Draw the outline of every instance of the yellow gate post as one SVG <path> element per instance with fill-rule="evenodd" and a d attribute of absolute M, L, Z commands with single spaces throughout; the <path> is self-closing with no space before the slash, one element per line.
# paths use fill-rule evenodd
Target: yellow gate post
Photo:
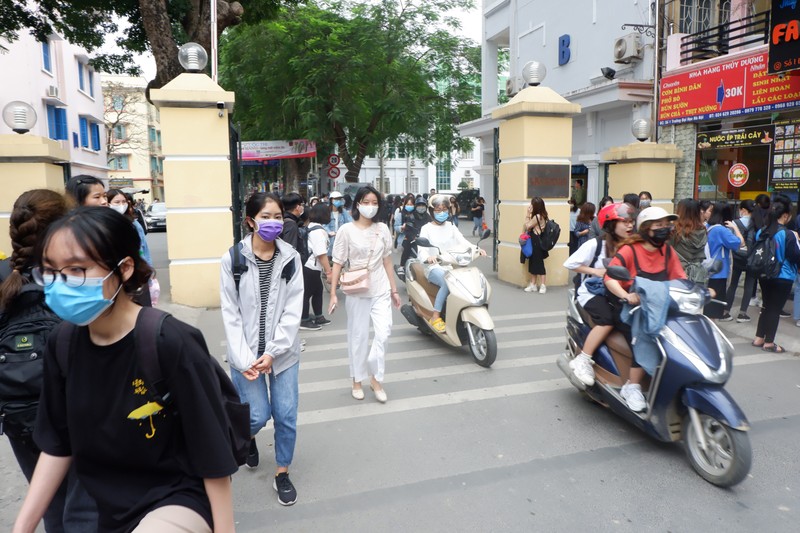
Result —
<path fill-rule="evenodd" d="M 682 151 L 673 144 L 659 144 L 651 142 L 637 142 L 628 145 L 612 148 L 603 155 L 604 160 L 617 162 L 609 168 L 609 195 L 617 201 L 621 201 L 625 193 L 633 193 L 638 194 L 645 190 L 652 194 L 653 200 L 651 205 L 662 207 L 672 214 L 675 206 L 674 200 L 676 167 L 675 162 L 682 157 Z"/>

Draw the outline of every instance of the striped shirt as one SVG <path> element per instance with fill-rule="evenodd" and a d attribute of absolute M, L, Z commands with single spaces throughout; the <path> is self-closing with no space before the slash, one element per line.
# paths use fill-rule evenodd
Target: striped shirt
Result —
<path fill-rule="evenodd" d="M 266 261 L 259 258 L 255 257 L 259 272 L 260 302 L 259 329 L 259 340 L 257 357 L 262 356 L 266 345 L 266 314 L 274 264 L 279 251 L 276 246 L 272 258 Z"/>

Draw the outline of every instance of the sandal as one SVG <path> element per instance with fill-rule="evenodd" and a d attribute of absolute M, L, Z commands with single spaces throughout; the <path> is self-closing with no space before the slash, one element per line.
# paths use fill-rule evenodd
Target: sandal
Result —
<path fill-rule="evenodd" d="M 446 327 L 445 322 L 440 318 L 436 318 L 438 319 L 431 321 L 430 319 L 428 322 L 433 329 L 438 333 L 444 333 L 446 329 Z"/>
<path fill-rule="evenodd" d="M 781 354 L 786 353 L 786 350 L 782 347 L 776 344 L 772 344 L 774 345 L 767 347 L 765 344 L 762 348 L 762 350 L 768 352 Z"/>
<path fill-rule="evenodd" d="M 765 343 L 763 343 L 757 344 L 755 340 L 751 342 L 751 346 L 756 347 L 763 347 Z"/>

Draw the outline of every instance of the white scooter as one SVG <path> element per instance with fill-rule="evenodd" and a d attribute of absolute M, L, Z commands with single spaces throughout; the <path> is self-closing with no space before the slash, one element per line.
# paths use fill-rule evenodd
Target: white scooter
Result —
<path fill-rule="evenodd" d="M 412 258 L 407 262 L 405 272 L 405 285 L 411 303 L 401 306 L 401 312 L 410 324 L 417 327 L 421 332 L 440 338 L 446 344 L 457 347 L 469 345 L 472 356 L 477 364 L 489 368 L 497 357 L 497 344 L 493 322 L 488 311 L 488 304 L 491 294 L 491 287 L 482 272 L 476 267 L 468 266 L 479 255 L 477 245 L 466 250 L 450 250 L 443 253 L 425 238 L 417 238 L 416 243 L 420 246 L 436 248 L 440 254 L 437 259 L 441 265 L 451 268 L 445 273 L 445 280 L 450 291 L 442 315 L 447 327 L 443 333 L 438 333 L 431 328 L 428 321 L 434 312 L 433 305 L 439 286 L 433 284 L 425 278 L 425 265 L 417 258 Z M 491 232 L 487 229 L 480 240 L 487 238 Z"/>

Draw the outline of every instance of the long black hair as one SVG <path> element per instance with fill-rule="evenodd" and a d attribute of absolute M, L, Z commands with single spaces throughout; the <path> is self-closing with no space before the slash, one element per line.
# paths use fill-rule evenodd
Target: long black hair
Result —
<path fill-rule="evenodd" d="M 62 218 L 51 224 L 36 252 L 37 263 L 41 266 L 53 236 L 64 229 L 72 234 L 76 243 L 91 260 L 112 272 L 122 281 L 122 276 L 117 266 L 124 258 L 131 257 L 134 265 L 133 272 L 129 279 L 123 282 L 123 290 L 130 295 L 135 295 L 148 283 L 153 273 L 152 269 L 140 254 L 141 243 L 138 233 L 128 218 L 106 207 L 88 206 L 75 209 Z"/>
<path fill-rule="evenodd" d="M 254 219 L 264 207 L 268 201 L 276 203 L 280 208 L 282 213 L 285 212 L 283 203 L 279 197 L 273 193 L 265 192 L 257 192 L 248 197 L 245 203 L 245 216 Z M 250 232 L 254 231 L 254 228 L 250 227 L 245 221 L 245 229 Z"/>
<path fill-rule="evenodd" d="M 764 225 L 763 230 L 766 231 L 773 236 L 777 233 L 779 224 L 778 220 L 784 215 L 788 213 L 791 214 L 792 208 L 792 204 L 790 199 L 783 195 L 779 195 L 772 199 L 771 205 L 764 218 Z"/>
<path fill-rule="evenodd" d="M 79 175 L 71 178 L 66 185 L 66 193 L 75 201 L 77 206 L 82 206 L 90 192 L 92 187 L 99 184 L 105 188 L 104 182 L 98 178 L 87 175 Z"/>

